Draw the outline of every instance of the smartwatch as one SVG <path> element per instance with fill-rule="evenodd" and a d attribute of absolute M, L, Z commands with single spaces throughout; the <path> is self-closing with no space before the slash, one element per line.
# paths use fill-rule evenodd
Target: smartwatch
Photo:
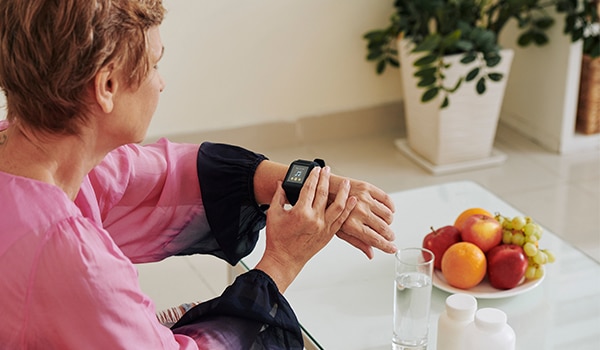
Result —
<path fill-rule="evenodd" d="M 300 192 L 306 179 L 314 167 L 325 167 L 325 162 L 321 159 L 316 159 L 312 161 L 302 160 L 297 160 L 291 163 L 282 185 L 288 200 L 291 205 L 295 205 L 299 197 Z"/>

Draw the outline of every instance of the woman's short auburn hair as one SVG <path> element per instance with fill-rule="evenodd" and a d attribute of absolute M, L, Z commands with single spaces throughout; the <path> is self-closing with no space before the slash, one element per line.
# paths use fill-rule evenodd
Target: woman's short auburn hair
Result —
<path fill-rule="evenodd" d="M 90 103 L 89 90 L 95 76 L 101 68 L 111 64 L 129 74 L 127 83 L 131 86 L 136 86 L 146 77 L 151 67 L 147 38 L 147 29 L 161 24 L 165 14 L 162 0 L 1 0 L 0 8 L 0 87 L 6 95 L 7 119 L 24 124 L 32 129 L 54 133 L 76 134 L 88 115 Z"/>

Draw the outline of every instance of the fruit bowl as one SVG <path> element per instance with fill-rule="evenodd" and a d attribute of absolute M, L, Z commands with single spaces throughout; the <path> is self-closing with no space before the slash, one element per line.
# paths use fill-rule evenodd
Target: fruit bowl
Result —
<path fill-rule="evenodd" d="M 531 290 L 538 286 L 544 280 L 545 275 L 537 279 L 526 280 L 512 289 L 503 290 L 492 287 L 486 277 L 476 286 L 469 289 L 462 289 L 456 288 L 448 284 L 440 270 L 434 270 L 433 277 L 433 285 L 437 288 L 450 293 L 461 293 L 468 294 L 476 298 L 483 299 L 497 299 L 515 296 Z"/>

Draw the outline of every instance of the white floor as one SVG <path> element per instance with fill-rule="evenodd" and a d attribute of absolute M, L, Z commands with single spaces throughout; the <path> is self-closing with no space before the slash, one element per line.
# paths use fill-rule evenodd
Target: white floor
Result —
<path fill-rule="evenodd" d="M 547 151 L 508 128 L 500 125 L 496 139 L 495 147 L 509 156 L 506 162 L 499 166 L 453 174 L 433 176 L 411 161 L 395 148 L 393 141 L 396 135 L 382 135 L 315 143 L 285 148 L 256 150 L 267 155 L 270 159 L 286 163 L 299 158 L 324 158 L 335 173 L 368 181 L 390 192 L 439 183 L 460 180 L 473 180 L 492 191 L 551 231 L 559 235 L 600 263 L 600 152 L 596 150 L 566 155 L 560 155 Z M 226 264 L 210 256 L 172 257 L 159 263 L 139 265 L 141 287 L 155 300 L 157 310 L 193 300 L 206 300 L 219 295 L 226 286 L 228 280 Z"/>

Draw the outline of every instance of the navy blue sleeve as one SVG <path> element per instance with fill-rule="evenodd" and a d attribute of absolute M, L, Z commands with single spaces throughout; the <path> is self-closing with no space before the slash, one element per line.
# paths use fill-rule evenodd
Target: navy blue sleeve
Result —
<path fill-rule="evenodd" d="M 178 322 L 171 328 L 175 334 L 186 334 L 195 340 L 200 349 L 303 349 L 303 340 L 299 324 L 295 315 L 289 304 L 279 292 L 275 284 L 270 277 L 260 270 L 251 270 L 237 278 L 233 284 L 227 288 L 221 296 L 198 305 L 186 312 Z"/>
<path fill-rule="evenodd" d="M 197 159 L 197 167 L 202 199 L 205 209 L 207 218 L 212 234 L 219 244 L 220 250 L 216 255 L 233 265 L 252 251 L 257 241 L 259 232 L 266 224 L 266 216 L 261 207 L 257 204 L 254 194 L 253 180 L 256 169 L 263 160 L 267 159 L 264 155 L 258 154 L 237 146 L 205 142 L 200 147 Z"/>

